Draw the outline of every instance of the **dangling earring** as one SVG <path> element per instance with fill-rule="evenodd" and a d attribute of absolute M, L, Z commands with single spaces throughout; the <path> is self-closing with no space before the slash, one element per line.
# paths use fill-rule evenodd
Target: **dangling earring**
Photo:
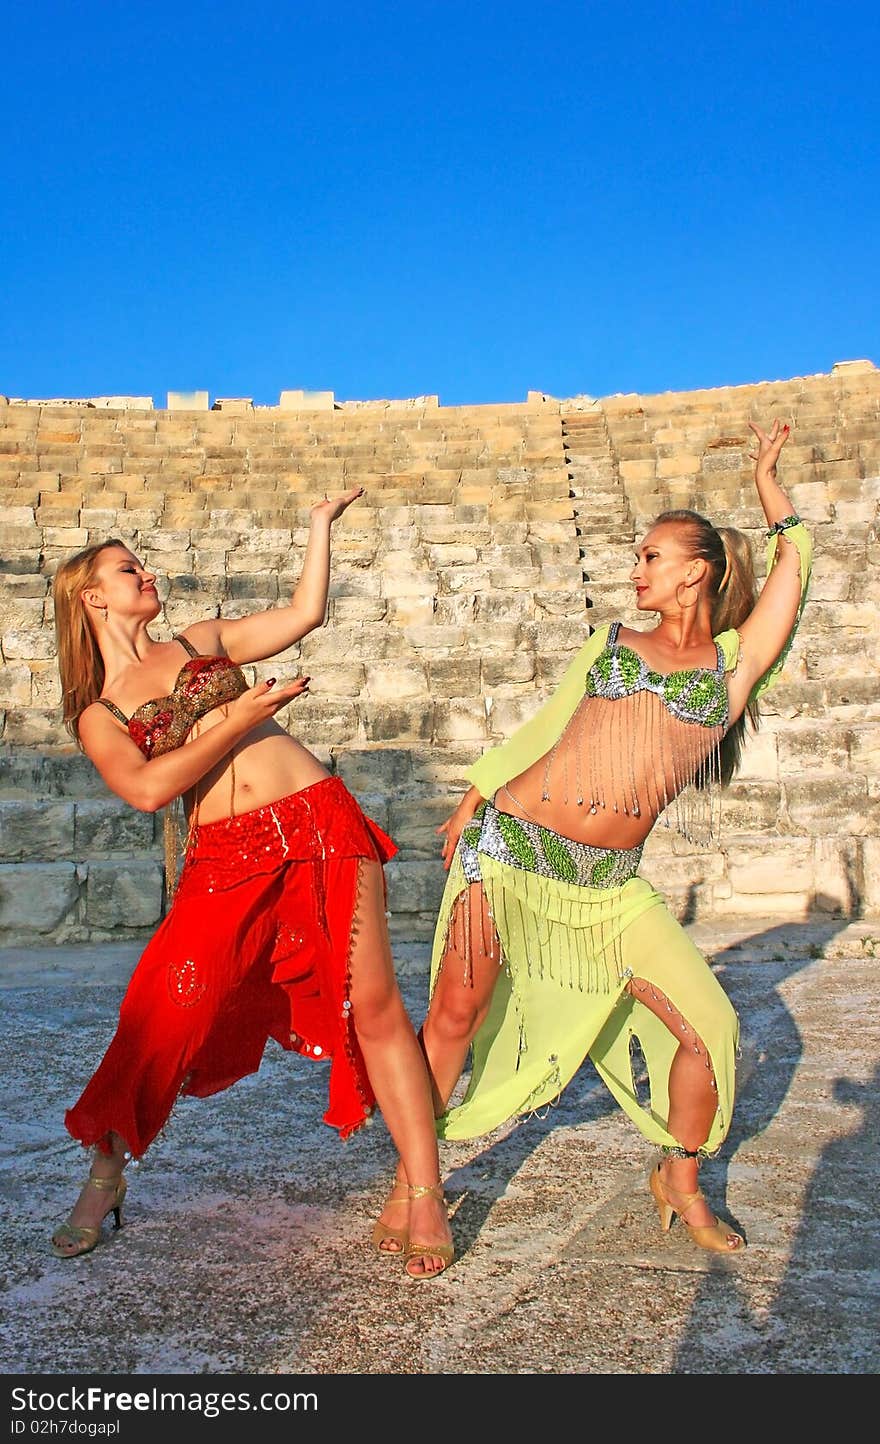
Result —
<path fill-rule="evenodd" d="M 101 609 L 102 613 L 103 622 L 106 623 L 108 619 L 108 615 L 109 607 L 105 606 Z"/>

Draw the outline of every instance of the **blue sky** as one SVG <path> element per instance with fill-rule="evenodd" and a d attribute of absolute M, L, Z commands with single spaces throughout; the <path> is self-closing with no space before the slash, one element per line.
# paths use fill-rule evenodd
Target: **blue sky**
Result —
<path fill-rule="evenodd" d="M 837 360 L 879 359 L 880 5 L 873 3 L 799 4 L 458 3 L 370 4 L 226 3 L 18 3 L 3 10 L 0 394 L 33 397 L 139 394 L 164 406 L 168 390 L 201 389 L 275 405 L 283 388 L 331 389 L 339 400 L 439 394 L 441 405 L 522 401 L 530 388 L 562 397 L 738 384 L 828 371 Z"/>

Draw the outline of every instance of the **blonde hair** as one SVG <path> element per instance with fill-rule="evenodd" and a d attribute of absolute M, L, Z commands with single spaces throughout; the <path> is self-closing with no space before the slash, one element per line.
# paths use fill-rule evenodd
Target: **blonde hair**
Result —
<path fill-rule="evenodd" d="M 751 612 L 757 599 L 757 588 L 752 551 L 748 538 L 740 531 L 731 527 L 716 528 L 707 518 L 692 510 L 682 509 L 664 512 L 655 518 L 655 525 L 673 522 L 679 529 L 679 540 L 690 556 L 704 559 L 708 563 L 712 604 L 711 620 L 713 635 L 738 628 Z M 760 723 L 757 703 L 750 703 L 743 714 L 729 729 L 718 747 L 721 785 L 728 784 L 740 766 L 747 718 L 754 732 Z"/>
<path fill-rule="evenodd" d="M 52 586 L 58 663 L 61 682 L 63 719 L 67 730 L 80 746 L 79 719 L 83 711 L 101 695 L 105 676 L 104 663 L 81 595 L 94 579 L 99 557 L 109 548 L 129 549 L 123 541 L 112 538 L 89 546 L 70 557 L 57 568 Z"/>

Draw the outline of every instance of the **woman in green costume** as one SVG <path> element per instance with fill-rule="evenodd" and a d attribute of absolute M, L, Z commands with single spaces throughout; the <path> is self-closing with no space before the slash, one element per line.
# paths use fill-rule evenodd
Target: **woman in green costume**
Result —
<path fill-rule="evenodd" d="M 448 876 L 434 935 L 429 1009 L 420 1035 L 433 1080 L 439 1137 L 457 1140 L 485 1135 L 508 1120 L 554 1101 L 587 1056 L 644 1137 L 664 1150 L 648 1181 L 664 1230 L 679 1215 L 696 1245 L 722 1252 L 742 1250 L 744 1238 L 713 1213 L 697 1184 L 700 1159 L 717 1151 L 729 1131 L 734 1103 L 738 1018 L 715 975 L 654 888 L 637 873 L 644 842 L 657 820 L 709 846 L 716 838 L 718 792 L 738 767 L 747 714 L 757 723 L 757 699 L 781 671 L 806 599 L 811 559 L 811 540 L 776 478 L 777 462 L 790 428 L 775 422 L 768 434 L 753 422 L 756 489 L 768 523 L 767 576 L 758 596 L 748 539 L 689 510 L 662 513 L 639 544 L 632 576 L 639 610 L 660 618 L 650 630 L 630 630 L 617 622 L 597 629 L 571 662 L 553 696 L 510 740 L 484 754 L 467 776 L 471 786 L 440 831 Z M 406 1177 L 400 1164 L 384 1217 L 379 1246 L 394 1253 L 406 1239 Z M 648 1069 L 649 1106 L 638 1099 L 632 1049 L 636 1039 Z M 447 1106 L 473 1046 L 471 1075 L 461 1104 Z"/>

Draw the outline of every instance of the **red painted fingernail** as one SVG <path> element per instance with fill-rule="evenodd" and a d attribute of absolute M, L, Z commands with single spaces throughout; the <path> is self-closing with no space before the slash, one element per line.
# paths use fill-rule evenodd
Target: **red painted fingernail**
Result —
<path fill-rule="evenodd" d="M 783 429 L 785 433 L 789 432 L 790 428 L 788 424 L 786 424 Z"/>
<path fill-rule="evenodd" d="M 268 679 L 267 680 L 266 684 L 269 688 L 274 685 L 277 679 L 273 677 Z"/>

